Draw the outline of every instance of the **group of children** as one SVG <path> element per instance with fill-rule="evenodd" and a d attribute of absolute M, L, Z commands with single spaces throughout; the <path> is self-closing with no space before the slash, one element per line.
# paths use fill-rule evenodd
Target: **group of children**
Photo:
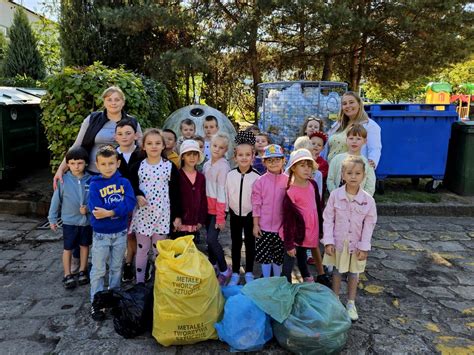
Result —
<path fill-rule="evenodd" d="M 137 146 L 136 124 L 128 119 L 117 123 L 115 138 L 119 147 L 103 146 L 97 151 L 96 164 L 101 175 L 91 176 L 86 172 L 87 154 L 83 148 L 74 147 L 65 155 L 69 170 L 62 185 L 54 192 L 49 218 L 52 229 L 56 229 L 59 214 L 63 220 L 64 246 L 63 256 L 64 274 L 63 284 L 67 288 L 74 288 L 77 282 L 71 272 L 71 251 L 80 245 L 81 260 L 78 284 L 88 284 L 87 263 L 89 247 L 92 243 L 91 303 L 96 292 L 103 290 L 107 261 L 109 265 L 109 288 L 119 287 L 123 260 L 126 251 L 123 279 L 144 282 L 149 250 L 157 255 L 156 243 L 160 240 L 191 234 L 198 240 L 201 227 L 205 227 L 209 261 L 214 267 L 220 285 L 237 285 L 240 281 L 241 248 L 245 243 L 245 283 L 254 280 L 253 266 L 255 261 L 261 265 L 263 277 L 284 275 L 290 283 L 295 260 L 305 282 L 319 282 L 330 287 L 331 282 L 322 265 L 333 266 L 332 287 L 338 296 L 342 273 L 348 273 L 349 294 L 347 307 L 349 315 L 355 321 L 358 317 L 354 302 L 359 272 L 363 272 L 376 219 L 375 203 L 372 197 L 373 170 L 359 153 L 368 135 L 363 126 L 355 125 L 349 129 L 347 136 L 348 153 L 327 163 L 320 155 L 327 140 L 320 118 L 308 117 L 302 129 L 304 137 L 297 140 L 286 167 L 284 149 L 270 141 L 270 137 L 253 126 L 236 134 L 232 170 L 226 156 L 230 141 L 228 134 L 220 132 L 218 119 L 209 115 L 204 121 L 205 138 L 195 137 L 196 129 L 194 121 L 187 119 L 181 122 L 179 140 L 172 130 L 147 129 Z M 230 221 L 232 267 L 227 264 L 219 238 L 220 231 L 225 228 L 227 214 Z M 104 319 L 104 312 L 92 305 L 91 314 L 94 320 Z M 318 274 L 315 281 L 308 269 L 307 262 L 314 262 Z M 325 209 L 324 194 L 326 185 L 331 193 Z M 325 253 L 322 259 L 319 244 L 325 244 Z M 131 267 L 135 256 L 135 271 Z M 312 260 L 306 259 L 309 251 Z"/>

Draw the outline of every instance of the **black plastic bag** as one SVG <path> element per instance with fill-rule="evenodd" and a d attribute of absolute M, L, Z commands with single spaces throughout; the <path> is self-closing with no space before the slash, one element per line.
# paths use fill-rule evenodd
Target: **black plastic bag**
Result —
<path fill-rule="evenodd" d="M 133 338 L 147 331 L 151 331 L 153 322 L 153 283 L 151 282 L 146 284 L 140 283 L 129 289 L 125 290 L 119 288 L 105 291 L 98 292 L 94 297 L 94 305 L 100 308 L 111 308 L 113 317 L 114 328 L 117 333 L 125 338 Z"/>

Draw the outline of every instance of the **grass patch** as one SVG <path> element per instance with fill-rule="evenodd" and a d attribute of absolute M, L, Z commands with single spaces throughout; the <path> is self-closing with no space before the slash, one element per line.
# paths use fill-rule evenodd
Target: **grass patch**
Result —
<path fill-rule="evenodd" d="M 425 186 L 431 179 L 420 179 L 419 185 L 416 185 L 410 180 L 412 179 L 400 178 L 395 179 L 391 178 L 385 180 L 385 186 L 383 195 L 376 193 L 374 197 L 377 203 L 402 203 L 407 202 L 430 203 L 437 203 L 441 202 L 442 198 L 441 194 L 439 192 L 435 193 L 430 193 L 425 191 Z"/>

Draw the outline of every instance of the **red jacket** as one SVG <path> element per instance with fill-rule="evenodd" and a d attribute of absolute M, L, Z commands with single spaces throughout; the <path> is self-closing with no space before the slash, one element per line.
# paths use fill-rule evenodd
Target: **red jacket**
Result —
<path fill-rule="evenodd" d="M 303 242 L 305 235 L 305 223 L 302 215 L 286 193 L 283 202 L 283 213 L 284 217 L 283 222 L 283 233 L 284 237 L 283 241 L 286 250 L 290 250 L 294 249 L 295 245 L 299 245 Z M 318 214 L 319 230 L 320 235 L 319 238 L 320 240 L 323 229 L 323 223 L 321 202 L 320 200 L 317 183 L 313 180 L 309 179 L 310 183 L 312 183 L 315 191 L 316 206 Z"/>
<path fill-rule="evenodd" d="M 196 225 L 199 223 L 205 226 L 208 209 L 206 193 L 206 184 L 204 175 L 198 171 L 194 185 L 190 181 L 182 169 L 178 171 L 180 176 L 179 182 L 181 195 L 182 217 L 182 224 L 187 225 Z"/>

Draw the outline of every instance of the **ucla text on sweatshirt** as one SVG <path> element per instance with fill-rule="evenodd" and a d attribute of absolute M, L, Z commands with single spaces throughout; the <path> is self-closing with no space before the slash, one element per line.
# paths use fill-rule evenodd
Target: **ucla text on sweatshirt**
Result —
<path fill-rule="evenodd" d="M 129 181 L 125 178 L 117 171 L 111 178 L 105 178 L 100 175 L 92 177 L 89 190 L 89 198 L 88 207 L 91 213 L 91 218 L 90 222 L 95 232 L 102 233 L 106 233 L 110 234 L 119 232 L 127 229 L 128 219 L 128 214 L 132 212 L 136 204 L 136 201 L 133 189 Z M 103 208 L 107 210 L 114 210 L 114 216 L 101 219 L 96 219 L 92 213 L 96 207 Z"/>

